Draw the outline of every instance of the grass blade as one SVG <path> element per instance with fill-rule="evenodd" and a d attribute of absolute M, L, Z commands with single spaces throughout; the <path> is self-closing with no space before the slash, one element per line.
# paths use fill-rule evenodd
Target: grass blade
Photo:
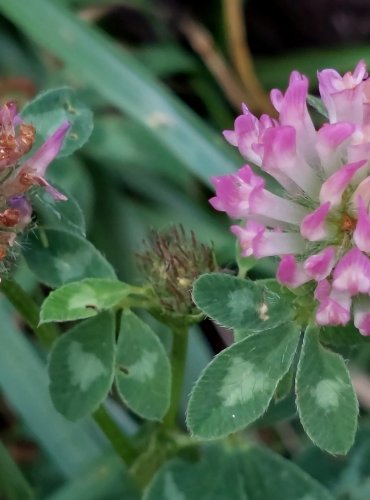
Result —
<path fill-rule="evenodd" d="M 24 500 L 36 500 L 29 485 L 21 472 L 10 456 L 5 447 L 0 440 L 0 493 L 1 498 L 5 498 L 8 500 L 17 500 L 21 498 Z"/>
<path fill-rule="evenodd" d="M 208 184 L 210 175 L 217 175 L 235 169 L 237 156 L 224 143 L 220 135 L 212 133 L 197 116 L 175 97 L 126 51 L 118 47 L 100 31 L 78 19 L 61 4 L 43 0 L 0 0 L 0 11 L 36 42 L 42 45 L 64 62 L 69 69 L 89 84 L 110 102 L 151 131 L 158 140 L 165 144 L 168 149 L 196 175 Z"/>

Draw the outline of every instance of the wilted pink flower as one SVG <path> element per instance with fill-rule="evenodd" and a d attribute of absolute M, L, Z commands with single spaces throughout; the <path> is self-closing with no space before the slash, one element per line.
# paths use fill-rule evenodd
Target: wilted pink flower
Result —
<path fill-rule="evenodd" d="M 316 320 L 319 325 L 346 325 L 353 314 L 355 325 L 363 335 L 370 335 L 370 88 L 370 82 L 364 61 L 360 61 L 353 73 L 346 73 L 343 77 L 333 69 L 327 69 L 318 73 L 320 95 L 328 111 L 329 121 L 316 131 L 307 108 L 308 79 L 296 71 L 291 74 L 288 88 L 284 94 L 277 90 L 271 91 L 271 100 L 280 117 L 276 120 L 264 115 L 258 119 L 243 105 L 243 114 L 236 119 L 234 129 L 223 133 L 228 142 L 237 147 L 244 158 L 274 178 L 282 187 L 285 194 L 279 197 L 265 188 L 265 179 L 247 164 L 236 173 L 212 178 L 217 195 L 209 201 L 214 208 L 242 221 L 241 225 L 232 225 L 231 230 L 238 237 L 243 255 L 256 257 L 277 256 L 281 258 L 276 277 L 285 286 L 295 288 L 311 281 L 317 282 L 315 298 L 318 302 Z"/>
<path fill-rule="evenodd" d="M 66 134 L 70 126 L 69 122 L 64 122 L 44 143 L 34 154 L 22 161 L 22 157 L 31 150 L 34 143 L 36 132 L 32 124 L 25 124 L 17 112 L 15 103 L 10 102 L 0 107 L 0 262 L 7 254 L 8 248 L 13 245 L 17 234 L 25 228 L 31 220 L 32 208 L 27 198 L 27 193 L 32 186 L 43 186 L 56 200 L 66 200 L 65 196 L 52 187 L 45 179 L 46 168 L 56 157 L 62 145 Z"/>
<path fill-rule="evenodd" d="M 64 200 L 67 198 L 60 193 L 48 183 L 45 177 L 46 170 L 48 166 L 56 157 L 63 143 L 64 138 L 70 126 L 69 122 L 64 122 L 44 143 L 33 155 L 20 164 L 17 170 L 4 182 L 3 191 L 7 197 L 25 193 L 31 186 L 38 185 L 44 187 L 56 200 Z"/>

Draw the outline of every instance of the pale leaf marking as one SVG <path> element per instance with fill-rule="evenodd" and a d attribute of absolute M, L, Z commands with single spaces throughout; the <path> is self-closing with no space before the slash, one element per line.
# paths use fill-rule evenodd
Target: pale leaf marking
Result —
<path fill-rule="evenodd" d="M 261 371 L 257 370 L 254 364 L 239 357 L 237 357 L 232 360 L 231 364 L 223 381 L 222 386 L 218 393 L 221 398 L 222 398 L 224 406 L 233 406 L 239 403 L 245 403 L 254 397 L 256 393 L 264 390 L 268 377 Z"/>
<path fill-rule="evenodd" d="M 106 369 L 100 359 L 92 353 L 85 352 L 82 348 L 81 344 L 75 341 L 72 341 L 69 347 L 67 361 L 71 377 L 71 384 L 79 387 L 81 391 L 86 391 L 96 380 L 106 373 Z"/>

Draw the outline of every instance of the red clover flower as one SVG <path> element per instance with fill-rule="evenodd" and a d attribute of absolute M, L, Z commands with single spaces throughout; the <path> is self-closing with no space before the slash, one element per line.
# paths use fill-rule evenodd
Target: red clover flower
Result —
<path fill-rule="evenodd" d="M 266 189 L 265 179 L 259 175 L 248 165 L 243 166 L 237 173 L 212 178 L 217 194 L 209 201 L 216 210 L 223 211 L 233 218 L 242 220 L 242 225 L 231 225 L 231 230 L 239 240 L 243 255 L 256 257 L 279 256 L 280 261 L 277 272 L 277 281 L 293 289 L 311 281 L 316 282 L 314 297 L 317 301 L 316 320 L 319 325 L 346 325 L 353 315 L 355 325 L 363 335 L 370 335 L 370 79 L 364 62 L 360 61 L 352 74 L 348 72 L 342 77 L 336 70 L 328 69 L 318 72 L 319 91 L 328 114 L 328 122 L 316 130 L 307 109 L 308 79 L 296 71 L 292 72 L 287 90 L 284 94 L 276 89 L 271 91 L 271 100 L 279 115 L 277 120 L 263 114 L 258 120 L 244 105 L 242 115 L 235 120 L 234 129 L 223 132 L 227 141 L 238 148 L 243 157 L 274 178 L 284 190 L 284 196 L 279 196 Z"/>

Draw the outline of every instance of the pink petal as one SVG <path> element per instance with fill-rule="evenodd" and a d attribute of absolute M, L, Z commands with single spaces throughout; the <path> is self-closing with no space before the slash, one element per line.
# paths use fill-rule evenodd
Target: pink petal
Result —
<path fill-rule="evenodd" d="M 320 281 L 317 286 L 314 293 L 314 296 L 317 300 L 322 301 L 330 296 L 331 288 L 329 281 L 325 279 L 321 281 Z"/>
<path fill-rule="evenodd" d="M 64 122 L 44 143 L 25 163 L 25 167 L 32 169 L 37 175 L 41 176 L 45 176 L 46 169 L 51 162 L 55 159 L 59 152 L 62 146 L 65 137 L 70 127 L 70 122 Z"/>
<path fill-rule="evenodd" d="M 298 225 L 307 212 L 302 206 L 292 201 L 280 197 L 264 189 L 259 191 L 255 190 L 251 195 L 249 200 L 250 202 L 250 213 L 254 215 L 262 215 L 273 221 L 274 220 L 288 223 Z"/>
<path fill-rule="evenodd" d="M 327 298 L 321 302 L 316 312 L 316 320 L 318 324 L 322 326 L 327 325 L 331 325 L 336 326 L 341 325 L 345 325 L 349 322 L 350 318 L 350 309 L 347 309 L 339 303 L 331 298 Z"/>
<path fill-rule="evenodd" d="M 255 175 L 253 171 L 249 165 L 245 165 L 234 174 L 229 174 L 212 178 L 212 182 L 216 189 L 216 196 L 209 200 L 210 204 L 217 210 L 226 212 L 231 218 L 243 218 L 250 214 L 250 197 L 253 193 L 263 190 L 265 183 L 263 178 Z"/>
<path fill-rule="evenodd" d="M 250 112 L 249 108 L 248 107 L 245 103 L 242 103 L 241 107 L 243 115 L 244 114 L 249 114 Z"/>
<path fill-rule="evenodd" d="M 265 182 L 263 178 L 254 174 L 250 166 L 246 165 L 234 174 L 229 174 L 212 178 L 212 182 L 216 189 L 216 196 L 209 200 L 210 204 L 217 210 L 226 212 L 231 218 L 244 218 L 250 215 L 260 215 L 266 217 L 274 227 L 277 221 L 286 222 L 292 224 L 299 224 L 306 213 L 306 210 L 298 204 L 275 195 L 264 189 Z"/>
<path fill-rule="evenodd" d="M 292 288 L 296 288 L 309 281 L 310 281 L 311 277 L 305 272 L 301 263 L 297 263 L 293 255 L 286 255 L 282 257 L 278 267 L 276 276 L 278 281 L 282 284 Z"/>
<path fill-rule="evenodd" d="M 366 67 L 364 62 L 360 61 L 353 73 L 348 72 L 342 77 L 337 71 L 330 69 L 324 70 L 318 73 L 319 87 L 321 96 L 328 110 L 331 123 L 339 121 L 351 121 L 361 125 L 363 118 L 363 84 L 362 80 L 367 76 Z"/>
<path fill-rule="evenodd" d="M 361 168 L 355 175 L 352 181 L 353 184 L 358 184 L 366 178 L 368 174 L 369 161 L 370 157 L 370 142 L 367 142 L 368 139 L 367 136 L 362 137 L 365 142 L 355 143 L 355 139 L 356 133 L 352 136 L 351 143 L 347 148 L 347 154 L 348 162 L 352 163 L 363 160 L 366 160 L 366 164 L 365 168 Z"/>
<path fill-rule="evenodd" d="M 260 131 L 260 135 L 263 139 L 263 135 L 265 131 L 266 130 L 273 127 L 278 126 L 278 124 L 277 120 L 273 119 L 268 115 L 263 113 L 260 117 L 259 122 Z"/>
<path fill-rule="evenodd" d="M 232 145 L 236 147 L 237 147 L 238 143 L 237 138 L 235 131 L 231 130 L 225 130 L 224 132 L 223 130 L 223 135 L 227 141 L 228 142 Z"/>
<path fill-rule="evenodd" d="M 50 185 L 46 179 L 40 176 L 36 175 L 32 175 L 32 177 L 35 183 L 42 187 L 57 201 L 65 201 L 68 199 L 65 195 L 61 193 L 55 188 L 51 185 Z"/>
<path fill-rule="evenodd" d="M 245 227 L 234 225 L 231 226 L 231 232 L 236 235 L 239 241 L 240 246 L 242 250 L 242 255 L 247 257 L 254 254 L 253 247 L 255 240 L 261 238 L 265 230 L 264 226 L 254 221 L 248 221 Z"/>
<path fill-rule="evenodd" d="M 360 333 L 365 336 L 370 336 L 370 297 L 364 296 L 357 299 L 354 303 L 354 322 L 355 326 L 359 329 Z"/>
<path fill-rule="evenodd" d="M 294 127 L 296 131 L 297 141 L 297 150 L 309 163 L 313 162 L 316 158 L 314 147 L 316 140 L 316 132 L 307 108 L 308 78 L 296 71 L 293 71 L 290 76 L 289 85 L 284 95 L 280 108 L 279 120 L 282 125 L 286 125 Z"/>
<path fill-rule="evenodd" d="M 14 120 L 16 109 L 14 103 L 7 103 L 0 107 L 0 120 L 2 133 L 3 133 L 7 136 L 15 136 L 14 124 Z"/>
<path fill-rule="evenodd" d="M 362 125 L 364 116 L 363 100 L 364 102 L 362 85 L 360 84 L 353 88 L 345 89 L 339 92 L 332 94 L 331 98 L 334 104 L 336 120 L 339 121 L 352 121 L 358 125 Z"/>
<path fill-rule="evenodd" d="M 253 143 L 258 143 L 259 137 L 259 122 L 257 118 L 250 113 L 243 115 L 239 116 L 235 121 L 235 132 L 237 140 L 237 145 L 241 155 L 246 159 L 257 165 L 261 165 L 261 159 L 255 152 L 252 147 Z"/>
<path fill-rule="evenodd" d="M 316 320 L 319 325 L 346 325 L 350 319 L 351 297 L 346 293 L 331 289 L 329 282 L 324 280 L 319 282 L 315 292 L 315 298 L 319 300 L 320 304 L 316 312 Z"/>
<path fill-rule="evenodd" d="M 280 112 L 282 105 L 284 97 L 282 93 L 279 89 L 272 89 L 270 93 L 270 98 L 271 102 L 276 110 L 276 111 Z"/>
<path fill-rule="evenodd" d="M 336 71 L 332 69 L 324 69 L 323 71 L 319 71 L 317 74 L 319 85 L 319 89 L 320 95 L 328 111 L 330 122 L 332 123 L 336 121 L 336 112 L 334 103 L 330 95 L 338 91 L 341 86 L 341 75 Z"/>
<path fill-rule="evenodd" d="M 355 325 L 363 336 L 369 336 L 370 334 L 370 312 L 366 312 L 368 313 L 359 314 L 359 313 L 355 316 L 354 321 Z"/>
<path fill-rule="evenodd" d="M 17 113 L 17 105 L 15 101 L 9 101 L 0 107 L 0 122 L 2 126 L 4 132 L 8 135 L 14 135 L 14 128 L 24 122 Z"/>
<path fill-rule="evenodd" d="M 352 74 L 353 80 L 354 82 L 358 84 L 359 83 L 363 80 L 368 77 L 367 66 L 365 60 L 361 59 L 358 63 L 355 69 Z"/>
<path fill-rule="evenodd" d="M 317 241 L 324 240 L 328 235 L 328 231 L 326 223 L 326 218 L 330 210 L 330 202 L 326 202 L 318 207 L 318 208 L 304 218 L 301 224 L 300 231 L 302 236 L 310 241 Z"/>
<path fill-rule="evenodd" d="M 331 175 L 336 168 L 340 165 L 344 149 L 355 130 L 356 126 L 350 122 L 337 122 L 339 123 L 326 124 L 318 130 L 317 135 L 316 149 L 319 155 L 322 167 L 327 176 Z"/>
<path fill-rule="evenodd" d="M 19 211 L 22 217 L 26 217 L 28 218 L 31 216 L 32 212 L 32 207 L 31 205 L 25 196 L 21 195 L 22 196 L 14 196 L 7 200 L 8 204 L 10 207 Z"/>
<path fill-rule="evenodd" d="M 301 253 L 305 247 L 304 242 L 300 236 L 296 233 L 283 232 L 275 230 L 269 231 L 262 225 L 254 221 L 249 220 L 244 228 L 239 226 L 232 226 L 231 231 L 238 236 L 243 256 L 248 256 L 252 255 L 258 258 L 277 255 L 292 254 Z"/>
<path fill-rule="evenodd" d="M 352 201 L 356 204 L 358 199 L 361 198 L 365 206 L 369 206 L 370 204 L 370 176 L 369 176 L 360 183 L 357 187 L 352 197 Z"/>
<path fill-rule="evenodd" d="M 363 127 L 369 127 L 370 123 L 370 104 L 369 100 L 370 94 L 370 79 L 368 78 L 367 80 L 363 82 L 363 89 L 365 102 L 363 104 L 363 124 L 362 122 Z"/>
<path fill-rule="evenodd" d="M 370 262 L 369 258 L 356 248 L 353 248 L 341 258 L 335 268 L 333 275 L 333 286 L 336 290 L 348 292 L 351 295 L 356 295 L 359 293 L 368 293 L 370 290 Z"/>
<path fill-rule="evenodd" d="M 255 239 L 253 243 L 253 255 L 259 258 L 270 256 L 290 254 L 298 254 L 303 252 L 305 248 L 304 240 L 296 233 L 281 232 L 279 231 L 272 230 L 270 231 L 265 231 L 260 237 Z"/>
<path fill-rule="evenodd" d="M 370 218 L 369 214 L 361 197 L 358 197 L 357 202 L 357 218 L 358 216 L 355 232 L 354 230 L 353 237 L 354 241 L 359 249 L 360 250 L 367 253 L 370 253 Z"/>
<path fill-rule="evenodd" d="M 304 191 L 311 196 L 316 197 L 319 186 L 319 180 L 313 169 L 307 164 L 303 158 L 297 155 L 296 146 L 296 130 L 290 126 L 281 126 L 267 129 L 263 135 L 264 153 L 262 167 L 280 182 L 279 178 L 275 173 L 282 175 L 291 180 Z"/>
<path fill-rule="evenodd" d="M 321 203 L 330 202 L 331 206 L 338 206 L 341 202 L 343 193 L 350 183 L 353 177 L 357 171 L 368 162 L 364 160 L 344 165 L 341 169 L 330 176 L 322 185 L 320 192 L 320 199 Z"/>
<path fill-rule="evenodd" d="M 334 266 L 336 259 L 336 248 L 332 246 L 326 248 L 317 254 L 311 256 L 305 261 L 304 266 L 304 270 L 309 276 L 317 281 L 323 280 L 328 277 L 332 270 Z"/>

